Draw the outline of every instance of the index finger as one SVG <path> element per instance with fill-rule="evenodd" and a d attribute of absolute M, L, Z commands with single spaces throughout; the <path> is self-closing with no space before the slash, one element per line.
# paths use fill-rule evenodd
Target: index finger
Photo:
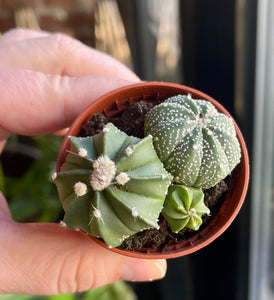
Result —
<path fill-rule="evenodd" d="M 0 43 L 8 43 L 31 39 L 37 38 L 44 37 L 49 35 L 49 33 L 44 31 L 40 31 L 28 29 L 16 28 L 17 29 L 12 29 L 6 32 L 2 35 L 0 37 Z"/>
<path fill-rule="evenodd" d="M 135 82 L 140 80 L 130 69 L 112 57 L 104 53 L 87 46 L 78 41 L 63 34 L 51 34 L 30 39 L 0 44 L 0 68 L 27 69 L 42 72 L 48 74 L 54 74 L 70 76 L 104 76 L 122 79 Z"/>
<path fill-rule="evenodd" d="M 56 75 L 47 75 L 43 73 L 35 72 L 27 70 L 0 70 L 0 98 L 1 102 L 0 117 L 0 141 L 6 139 L 10 133 L 15 133 L 25 135 L 35 135 L 53 132 L 69 126 L 78 114 L 94 101 L 104 94 L 119 87 L 133 83 L 124 80 L 107 77 L 88 76 L 84 77 L 71 77 Z"/>

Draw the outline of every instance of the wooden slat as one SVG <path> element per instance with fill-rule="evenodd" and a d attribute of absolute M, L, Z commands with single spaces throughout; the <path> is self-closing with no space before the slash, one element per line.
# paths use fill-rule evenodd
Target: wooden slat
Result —
<path fill-rule="evenodd" d="M 40 30 L 39 22 L 38 21 L 36 17 L 35 13 L 33 9 L 29 7 L 22 7 L 17 9 L 16 9 L 14 13 L 15 19 L 15 23 L 16 27 L 25 28 L 29 29 Z"/>
<path fill-rule="evenodd" d="M 124 25 L 121 17 L 117 3 L 115 0 L 98 0 L 95 10 L 95 48 L 111 55 L 132 69 L 133 67 L 131 54 L 130 50 L 126 36 Z"/>

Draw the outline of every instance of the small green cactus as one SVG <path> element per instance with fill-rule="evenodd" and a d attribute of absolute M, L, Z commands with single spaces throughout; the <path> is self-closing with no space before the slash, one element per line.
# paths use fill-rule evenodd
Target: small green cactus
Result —
<path fill-rule="evenodd" d="M 164 164 L 166 170 L 174 176 L 174 181 L 185 185 L 207 189 L 215 185 L 231 173 L 231 172 L 240 161 L 241 153 L 240 147 L 232 119 L 223 114 L 218 112 L 214 106 L 209 101 L 203 100 L 195 100 L 190 96 L 179 95 L 170 98 L 155 107 L 146 115 L 145 126 L 145 135 L 152 135 L 155 149 L 160 159 Z"/>
<path fill-rule="evenodd" d="M 52 176 L 53 181 L 57 186 L 59 196 L 65 211 L 64 222 L 69 229 L 80 229 L 90 234 L 101 238 L 111 247 L 117 247 L 130 235 L 148 228 L 158 228 L 158 220 L 172 177 L 164 168 L 155 151 L 152 144 L 152 138 L 149 136 L 143 139 L 128 136 L 110 123 L 104 126 L 103 132 L 92 137 L 81 138 L 77 137 L 70 137 L 71 148 L 59 173 Z"/>
<path fill-rule="evenodd" d="M 166 198 L 162 212 L 170 227 L 173 232 L 177 232 L 186 227 L 197 231 L 202 223 L 202 215 L 211 213 L 210 211 L 203 202 L 204 196 L 203 192 L 200 189 L 178 185 L 172 185 L 169 189 L 168 194 Z"/>

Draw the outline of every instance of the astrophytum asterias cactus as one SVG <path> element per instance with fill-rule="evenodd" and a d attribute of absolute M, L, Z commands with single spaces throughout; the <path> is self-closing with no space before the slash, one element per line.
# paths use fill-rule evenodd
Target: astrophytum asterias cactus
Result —
<path fill-rule="evenodd" d="M 177 232 L 186 227 L 197 231 L 202 223 L 202 215 L 211 213 L 204 203 L 204 195 L 201 189 L 179 185 L 172 185 L 169 189 L 162 213 L 169 225 L 172 231 Z"/>
<path fill-rule="evenodd" d="M 232 119 L 217 110 L 209 101 L 197 99 L 192 99 L 191 95 L 186 96 L 182 95 L 178 95 L 170 98 L 155 107 L 147 114 L 145 122 L 145 134 L 153 136 L 154 146 L 159 157 L 164 164 L 166 170 L 174 176 L 174 181 L 189 186 L 198 187 L 205 189 L 212 187 L 231 173 L 231 172 L 240 161 L 241 152 L 234 125 Z"/>
<path fill-rule="evenodd" d="M 148 228 L 158 228 L 158 220 L 172 177 L 164 168 L 155 151 L 152 144 L 152 138 L 149 136 L 143 139 L 128 136 L 110 123 L 104 126 L 103 132 L 92 137 L 70 137 L 71 147 L 60 172 L 53 177 L 58 190 L 59 196 L 65 211 L 64 222 L 69 229 L 80 229 L 91 235 L 102 238 L 110 247 L 117 247 L 130 235 Z"/>

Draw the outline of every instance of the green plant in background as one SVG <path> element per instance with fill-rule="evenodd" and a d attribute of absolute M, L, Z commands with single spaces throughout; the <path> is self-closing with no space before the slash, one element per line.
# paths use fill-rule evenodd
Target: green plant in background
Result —
<path fill-rule="evenodd" d="M 190 186 L 207 189 L 215 185 L 231 173 L 231 172 L 240 161 L 241 153 L 240 147 L 232 119 L 223 114 L 218 112 L 214 106 L 209 101 L 196 99 L 192 99 L 191 95 L 186 96 L 182 95 L 178 95 L 170 98 L 155 107 L 146 115 L 145 128 L 145 135 L 152 135 L 155 148 L 158 155 L 165 167 L 174 177 L 175 182 Z"/>
<path fill-rule="evenodd" d="M 151 227 L 158 228 L 158 218 L 163 206 L 164 202 L 172 177 L 163 167 L 153 147 L 151 136 L 141 139 L 127 135 L 116 128 L 113 124 L 109 123 L 104 128 L 102 132 L 92 137 L 81 138 L 75 137 L 70 137 L 71 148 L 59 173 L 53 173 L 53 181 L 57 186 L 59 196 L 65 211 L 64 221 L 67 227 L 73 229 L 81 229 L 90 234 L 102 238 L 111 247 L 117 247 L 130 235 Z"/>
<path fill-rule="evenodd" d="M 13 135 L 9 140 L 5 149 L 7 155 L 3 155 L 3 157 L 9 156 L 12 157 L 2 164 L 6 166 L 8 175 L 5 175 L 5 195 L 8 200 L 12 215 L 15 220 L 21 222 L 57 222 L 62 212 L 62 206 L 56 201 L 57 193 L 53 186 L 47 182 L 52 169 L 55 165 L 56 157 L 63 137 L 51 135 L 41 136 L 29 138 L 23 138 Z M 11 170 L 10 161 L 16 161 L 16 168 L 23 170 L 23 174 L 13 176 L 15 170 Z M 22 167 L 24 156 L 27 156 L 30 161 Z"/>
<path fill-rule="evenodd" d="M 181 185 L 172 185 L 169 189 L 168 194 L 166 198 L 162 212 L 163 215 L 167 221 L 172 231 L 177 232 L 185 227 L 189 228 L 193 230 L 198 230 L 202 222 L 202 216 L 211 212 L 204 203 L 204 195 L 201 189 L 183 186 Z"/>
<path fill-rule="evenodd" d="M 0 164 L 0 191 L 4 192 L 5 191 L 4 188 L 4 175 L 3 170 L 1 165 L 1 161 Z"/>
<path fill-rule="evenodd" d="M 62 208 L 56 200 L 56 191 L 48 182 L 49 175 L 55 163 L 57 153 L 61 143 L 62 138 L 57 136 L 49 135 L 24 139 L 23 142 L 17 140 L 17 136 L 13 136 L 9 141 L 5 151 L 12 153 L 13 158 L 16 159 L 17 155 L 20 154 L 19 160 L 25 152 L 21 150 L 26 148 L 25 139 L 28 144 L 32 144 L 27 147 L 28 153 L 27 155 L 31 157 L 32 163 L 24 167 L 25 169 L 23 174 L 20 178 L 11 176 L 5 176 L 5 195 L 9 202 L 10 209 L 13 217 L 16 221 L 23 222 L 56 222 L 62 213 Z M 17 164 L 18 166 L 22 165 L 22 161 L 18 160 Z"/>
<path fill-rule="evenodd" d="M 75 293 L 59 295 L 49 296 L 42 296 L 20 295 L 0 295 L 0 300 L 137 300 L 137 296 L 129 285 L 122 281 L 108 285 L 92 290 L 87 291 L 82 293 Z"/>

